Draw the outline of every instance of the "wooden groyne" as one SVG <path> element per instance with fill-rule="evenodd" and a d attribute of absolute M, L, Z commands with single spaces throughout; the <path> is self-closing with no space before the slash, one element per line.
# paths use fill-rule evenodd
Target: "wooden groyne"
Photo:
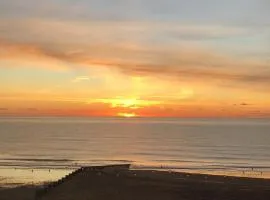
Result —
<path fill-rule="evenodd" d="M 130 164 L 120 164 L 118 165 L 114 165 L 96 166 L 82 167 L 74 171 L 60 179 L 54 182 L 48 183 L 50 184 L 43 185 L 43 187 L 37 189 L 35 194 L 35 198 L 36 200 L 41 198 L 55 188 L 60 185 L 70 180 L 75 176 L 79 174 L 83 174 L 88 171 L 99 171 L 104 173 L 112 171 L 127 170 L 130 168 Z"/>

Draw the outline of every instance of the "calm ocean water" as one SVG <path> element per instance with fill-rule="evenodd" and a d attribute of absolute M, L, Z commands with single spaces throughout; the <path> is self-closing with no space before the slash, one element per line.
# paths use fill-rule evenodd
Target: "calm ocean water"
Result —
<path fill-rule="evenodd" d="M 227 120 L 223 119 L 215 120 L 206 119 L 150 118 L 70 118 L 0 118 L 0 171 L 0 179 L 6 171 L 15 168 L 23 170 L 38 169 L 69 169 L 84 165 L 90 165 L 120 163 L 132 163 L 135 168 L 163 168 L 184 171 L 197 171 L 209 173 L 238 173 L 258 175 L 267 174 L 270 170 L 270 119 L 247 119 L 243 120 L 233 119 Z"/>

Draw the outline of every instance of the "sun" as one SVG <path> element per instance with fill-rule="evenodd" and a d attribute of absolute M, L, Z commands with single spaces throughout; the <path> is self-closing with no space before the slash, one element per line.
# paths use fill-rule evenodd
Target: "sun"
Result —
<path fill-rule="evenodd" d="M 118 113 L 117 116 L 121 117 L 132 118 L 130 117 L 135 117 L 138 116 L 134 113 Z"/>
<path fill-rule="evenodd" d="M 133 109 L 133 110 L 145 107 L 147 107 L 160 104 L 160 102 L 159 101 L 149 100 L 145 100 L 138 98 L 133 98 L 117 97 L 117 98 L 99 99 L 98 99 L 95 101 L 107 104 L 111 104 L 109 105 L 113 108 L 126 108 Z"/>
<path fill-rule="evenodd" d="M 112 100 L 112 107 L 120 107 L 129 108 L 133 108 L 139 105 L 140 102 L 135 98 L 132 98 L 128 99 L 116 99 Z"/>
<path fill-rule="evenodd" d="M 114 113 L 110 115 L 121 117 L 124 117 L 129 118 L 142 116 L 137 113 L 141 113 L 141 109 L 147 108 L 153 106 L 160 105 L 162 101 L 151 100 L 147 99 L 143 99 L 137 96 L 128 97 L 124 96 L 118 96 L 114 98 L 109 98 L 95 99 L 88 102 L 89 103 L 93 103 L 93 102 L 97 103 L 101 103 L 106 105 L 109 107 L 106 109 L 111 109 L 112 113 Z"/>

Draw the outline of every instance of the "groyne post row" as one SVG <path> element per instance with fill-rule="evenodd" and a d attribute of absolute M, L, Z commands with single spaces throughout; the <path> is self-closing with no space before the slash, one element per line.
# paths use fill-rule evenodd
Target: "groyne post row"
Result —
<path fill-rule="evenodd" d="M 50 192 L 52 190 L 58 186 L 69 180 L 73 177 L 79 174 L 83 173 L 87 171 L 100 171 L 105 172 L 102 170 L 121 170 L 126 169 L 126 170 L 130 168 L 130 164 L 124 164 L 120 165 L 112 165 L 100 166 L 96 166 L 82 167 L 74 171 L 60 179 L 54 182 L 47 184 L 42 186 L 44 187 L 36 189 L 35 196 L 35 200 L 39 199 Z"/>

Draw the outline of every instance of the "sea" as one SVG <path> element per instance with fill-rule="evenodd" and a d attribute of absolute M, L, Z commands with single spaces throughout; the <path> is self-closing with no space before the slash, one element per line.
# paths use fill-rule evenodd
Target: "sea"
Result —
<path fill-rule="evenodd" d="M 196 173 L 215 174 L 227 176 L 240 176 L 260 178 L 270 178 L 270 119 L 193 119 L 171 118 L 87 118 L 55 117 L 1 117 L 0 122 L 0 186 L 15 186 L 23 184 L 38 184 L 58 179 L 76 169 L 83 166 L 130 163 L 133 169 L 162 170 Z"/>

